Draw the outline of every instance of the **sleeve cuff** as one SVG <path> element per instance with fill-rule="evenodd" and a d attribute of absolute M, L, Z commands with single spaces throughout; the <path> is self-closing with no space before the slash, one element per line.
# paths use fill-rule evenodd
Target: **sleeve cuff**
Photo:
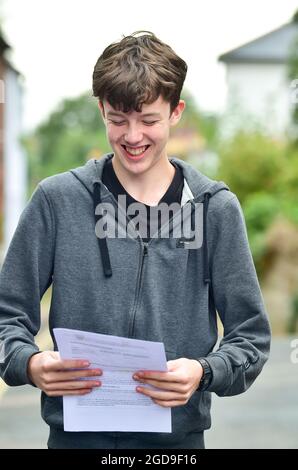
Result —
<path fill-rule="evenodd" d="M 223 357 L 215 353 L 208 356 L 204 359 L 209 363 L 212 373 L 212 379 L 206 390 L 210 392 L 220 393 L 223 389 L 225 389 L 229 381 L 230 374 L 228 365 Z"/>
<path fill-rule="evenodd" d="M 14 381 L 13 379 L 15 385 L 23 385 L 27 384 L 35 386 L 30 380 L 27 372 L 28 362 L 32 355 L 41 352 L 30 345 L 26 345 L 19 349 L 16 353 L 13 358 L 13 375 Z"/>

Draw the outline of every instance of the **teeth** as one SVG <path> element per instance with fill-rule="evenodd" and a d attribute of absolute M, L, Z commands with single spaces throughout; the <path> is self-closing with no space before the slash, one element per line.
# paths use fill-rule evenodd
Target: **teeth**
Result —
<path fill-rule="evenodd" d="M 146 150 L 147 146 L 145 146 L 138 148 L 132 148 L 125 146 L 126 150 L 131 154 L 136 156 L 141 154 Z"/>

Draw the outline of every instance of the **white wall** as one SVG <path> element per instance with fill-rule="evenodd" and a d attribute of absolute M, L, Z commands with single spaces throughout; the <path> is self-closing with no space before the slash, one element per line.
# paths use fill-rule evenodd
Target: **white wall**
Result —
<path fill-rule="evenodd" d="M 231 111 L 236 103 L 239 122 L 241 113 L 250 115 L 260 121 L 271 135 L 282 136 L 289 125 L 290 121 L 291 95 L 290 81 L 286 77 L 286 69 L 285 65 L 279 64 L 229 64 L 227 67 L 226 77 L 228 90 L 226 107 L 227 111 Z"/>
<path fill-rule="evenodd" d="M 5 254 L 18 222 L 21 213 L 26 203 L 27 173 L 26 157 L 24 152 L 21 147 L 19 140 L 22 128 L 22 88 L 17 73 L 8 67 L 5 74 L 5 92 L 4 115 L 4 216 L 4 243 L 3 250 Z"/>

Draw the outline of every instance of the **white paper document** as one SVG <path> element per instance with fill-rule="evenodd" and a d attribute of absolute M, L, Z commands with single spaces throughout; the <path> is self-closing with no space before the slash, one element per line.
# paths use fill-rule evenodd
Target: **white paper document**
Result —
<path fill-rule="evenodd" d="M 102 384 L 100 387 L 94 387 L 91 393 L 83 396 L 63 396 L 64 431 L 111 431 L 134 432 L 171 432 L 171 408 L 165 408 L 154 403 L 151 398 L 135 391 L 137 386 L 154 388 L 147 384 L 141 384 L 132 378 L 134 373 L 141 370 L 167 371 L 167 362 L 163 343 L 146 341 L 69 329 L 55 328 L 54 333 L 61 359 L 87 359 L 90 363 L 89 368 L 99 368 L 104 372 L 99 378 Z M 83 380 L 96 380 L 96 377 L 88 377 Z"/>

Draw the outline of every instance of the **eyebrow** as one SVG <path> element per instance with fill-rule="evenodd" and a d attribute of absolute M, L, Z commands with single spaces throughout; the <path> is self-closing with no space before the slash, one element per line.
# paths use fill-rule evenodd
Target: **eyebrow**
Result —
<path fill-rule="evenodd" d="M 161 118 L 161 115 L 158 113 L 150 112 L 152 113 L 146 113 L 141 115 L 141 117 L 146 117 L 153 116 Z M 108 113 L 107 111 L 107 116 L 125 117 L 126 116 L 119 113 L 111 111 L 109 111 Z"/>

